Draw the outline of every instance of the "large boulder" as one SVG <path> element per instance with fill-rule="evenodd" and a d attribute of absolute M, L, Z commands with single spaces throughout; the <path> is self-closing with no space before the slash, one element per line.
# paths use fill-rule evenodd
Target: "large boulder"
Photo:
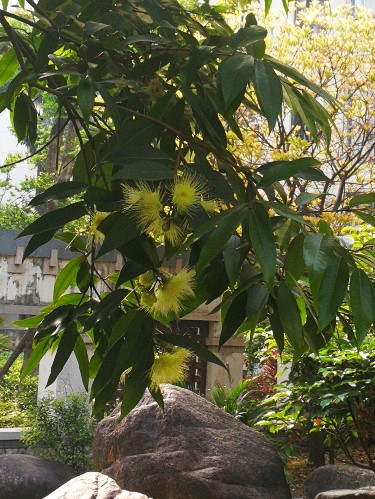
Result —
<path fill-rule="evenodd" d="M 187 390 L 170 385 L 166 385 L 162 388 L 165 408 L 163 413 L 147 392 L 135 409 L 119 423 L 119 408 L 99 424 L 94 442 L 93 457 L 97 468 L 114 479 L 123 489 L 136 490 L 157 499 L 289 499 L 291 495 L 285 478 L 282 464 L 276 452 L 263 435 L 241 423 L 201 397 Z"/>
<path fill-rule="evenodd" d="M 319 493 L 332 490 L 355 489 L 370 486 L 375 486 L 375 474 L 373 471 L 349 465 L 327 465 L 318 468 L 308 475 L 305 484 L 305 491 L 308 499 L 314 499 Z"/>
<path fill-rule="evenodd" d="M 135 492 L 121 490 L 114 480 L 107 476 L 97 472 L 89 472 L 74 478 L 57 489 L 46 497 L 43 499 L 117 499 L 151 499 L 145 495 Z"/>
<path fill-rule="evenodd" d="M 0 455 L 0 499 L 42 499 L 48 494 L 53 491 L 72 478 L 73 473 L 60 464 L 43 459 L 34 456 L 21 454 Z"/>
<path fill-rule="evenodd" d="M 314 499 L 364 499 L 375 498 L 375 487 L 366 487 L 363 488 L 352 490 L 345 489 L 341 490 L 333 490 L 320 493 Z"/>

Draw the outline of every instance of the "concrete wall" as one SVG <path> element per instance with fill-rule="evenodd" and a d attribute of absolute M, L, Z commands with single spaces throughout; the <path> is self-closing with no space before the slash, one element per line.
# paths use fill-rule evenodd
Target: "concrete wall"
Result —
<path fill-rule="evenodd" d="M 53 240 L 38 249 L 28 258 L 22 261 L 24 250 L 28 242 L 28 237 L 17 239 L 17 231 L 0 230 L 0 316 L 7 320 L 3 329 L 7 331 L 15 346 L 21 337 L 19 329 L 11 325 L 12 321 L 22 319 L 37 314 L 41 308 L 51 303 L 53 295 L 53 289 L 57 273 L 73 258 L 79 255 L 68 250 L 63 243 Z M 230 378 L 223 368 L 209 363 L 207 370 L 206 390 L 212 389 L 217 382 L 226 386 L 234 386 L 242 379 L 243 359 L 243 343 L 242 338 L 234 338 L 218 351 L 218 345 L 221 329 L 220 314 L 210 315 L 210 311 L 215 307 L 217 303 L 202 306 L 184 319 L 196 321 L 209 321 L 209 336 L 205 344 L 216 353 L 230 369 Z M 48 390 L 58 397 L 83 388 L 76 359 L 72 356 L 54 383 L 49 388 L 45 387 L 53 360 L 53 354 L 48 354 L 42 360 L 39 370 L 39 393 L 42 397 Z M 100 260 L 97 267 L 103 277 L 118 270 L 122 267 L 122 255 L 112 251 Z M 169 262 L 169 272 L 177 271 L 186 265 L 186 257 Z M 104 291 L 104 287 L 99 288 L 99 292 Z M 89 351 L 93 348 L 87 343 Z"/>

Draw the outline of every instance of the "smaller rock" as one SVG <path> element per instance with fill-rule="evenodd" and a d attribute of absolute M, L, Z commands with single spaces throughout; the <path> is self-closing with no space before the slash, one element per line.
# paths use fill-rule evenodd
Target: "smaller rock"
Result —
<path fill-rule="evenodd" d="M 71 479 L 74 474 L 63 465 L 33 456 L 21 454 L 0 455 L 0 499 L 41 499 L 64 483 Z"/>
<path fill-rule="evenodd" d="M 368 486 L 375 487 L 375 474 L 373 471 L 349 465 L 327 465 L 318 468 L 308 475 L 305 484 L 306 497 L 309 499 L 315 499 L 318 494 L 325 491 L 350 490 L 356 490 Z"/>
<path fill-rule="evenodd" d="M 323 492 L 318 494 L 314 499 L 362 499 L 375 498 L 375 487 L 367 487 L 358 489 L 351 490 L 347 489 L 339 490 L 332 490 Z"/>
<path fill-rule="evenodd" d="M 85 499 L 152 499 L 145 495 L 137 492 L 123 491 L 114 480 L 107 476 L 97 472 L 88 472 L 75 478 L 74 478 L 60 487 L 43 499 L 70 499 L 74 498 Z"/>

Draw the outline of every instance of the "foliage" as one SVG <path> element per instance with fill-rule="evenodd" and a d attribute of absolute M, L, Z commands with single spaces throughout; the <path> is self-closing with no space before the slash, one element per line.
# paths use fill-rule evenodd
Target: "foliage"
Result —
<path fill-rule="evenodd" d="M 237 332 L 254 329 L 258 323 L 269 318 L 279 351 L 283 351 L 285 338 L 294 350 L 295 362 L 310 350 L 319 350 L 331 337 L 338 321 L 344 323 L 353 344 L 360 346 L 373 323 L 374 298 L 371 278 L 360 268 L 362 253 L 342 246 L 326 222 L 315 227 L 288 201 L 288 182 L 307 179 L 325 183 L 329 180 L 313 157 L 271 161 L 256 167 L 244 163 L 228 143 L 228 133 L 242 139 L 240 105 L 264 117 L 271 132 L 282 115 L 284 102 L 317 139 L 322 134 L 329 143 L 331 118 L 325 107 L 336 107 L 336 102 L 329 94 L 290 67 L 265 53 L 266 30 L 258 24 L 251 11 L 235 32 L 208 2 L 189 13 L 173 0 L 79 1 L 67 4 L 61 0 L 25 1 L 32 8 L 15 16 L 27 29 L 9 24 L 15 14 L 0 10 L 2 54 L 0 61 L 1 77 L 0 110 L 10 108 L 16 137 L 35 145 L 39 118 L 35 101 L 48 94 L 73 130 L 79 146 L 70 179 L 51 187 L 31 200 L 34 207 L 53 200 L 56 209 L 38 218 L 20 233 L 31 238 L 25 250 L 25 257 L 54 237 L 62 240 L 78 255 L 57 275 L 53 303 L 36 317 L 17 322 L 21 327 L 36 328 L 33 351 L 23 373 L 31 372 L 50 347 L 56 352 L 48 383 L 52 383 L 73 351 L 77 357 L 85 387 L 93 379 L 91 391 L 95 413 L 109 400 L 125 372 L 122 417 L 134 407 L 147 387 L 161 405 L 161 393 L 149 384 L 154 361 L 167 346 L 178 346 L 224 367 L 219 358 L 178 333 L 178 318 L 221 296 L 222 328 L 220 347 Z M 102 277 L 96 268 L 97 259 L 112 250 L 118 250 L 124 258 L 123 268 L 113 276 Z M 63 229 L 66 224 L 90 217 L 85 239 Z M 165 269 L 177 255 L 188 263 L 180 272 Z M 82 335 L 88 333 L 96 351 L 89 362 Z M 78 194 L 82 197 L 65 207 L 57 204 Z M 72 284 L 77 286 L 79 293 L 64 294 Z M 371 214 L 365 210 L 360 211 L 372 222 Z M 172 333 L 160 327 L 173 325 Z"/>
<path fill-rule="evenodd" d="M 240 154 L 243 162 L 253 168 L 261 165 L 267 161 L 293 160 L 308 155 L 318 159 L 322 164 L 321 168 L 327 176 L 327 181 L 322 183 L 310 178 L 295 178 L 288 181 L 288 204 L 296 204 L 298 211 L 314 216 L 338 211 L 347 216 L 348 201 L 355 195 L 373 191 L 373 152 L 375 141 L 375 122 L 373 113 L 375 98 L 375 75 L 374 71 L 375 57 L 375 16 L 373 12 L 359 5 L 354 8 L 347 4 L 332 8 L 329 2 L 314 2 L 302 8 L 299 4 L 292 5 L 290 14 L 287 16 L 281 12 L 271 12 L 264 22 L 269 32 L 267 39 L 267 50 L 276 58 L 300 71 L 313 82 L 333 95 L 339 103 L 338 108 L 327 108 L 333 125 L 330 134 L 330 142 L 327 143 L 321 131 L 307 128 L 307 118 L 303 113 L 291 116 L 289 108 L 285 106 L 272 134 L 268 134 L 266 121 L 246 108 L 241 108 L 241 118 L 239 122 L 244 138 L 243 144 L 232 133 L 230 139 L 231 147 Z M 294 102 L 295 95 L 288 92 L 288 99 Z M 317 135 L 322 135 L 321 140 L 316 141 Z"/>
<path fill-rule="evenodd" d="M 90 460 L 89 453 L 93 440 L 95 425 L 95 421 L 90 414 L 90 408 L 87 396 L 81 393 L 72 393 L 61 399 L 55 399 L 51 396 L 40 399 L 34 409 L 29 423 L 29 427 L 25 429 L 21 437 L 23 441 L 39 455 L 72 467 L 77 473 L 87 471 L 90 467 Z"/>
<path fill-rule="evenodd" d="M 6 375 L 0 379 L 0 427 L 26 427 L 29 423 L 31 414 L 36 404 L 37 396 L 37 376 L 33 375 L 27 376 L 21 382 L 20 377 L 20 373 L 22 365 L 22 360 L 18 359 L 12 366 Z M 0 357 L 0 366 L 4 363 L 8 355 L 3 353 Z"/>
<path fill-rule="evenodd" d="M 350 346 L 346 340 L 339 338 L 336 344 L 321 351 L 319 356 L 312 354 L 297 363 L 293 369 L 286 386 L 279 385 L 277 391 L 264 404 L 270 410 L 258 424 L 262 427 L 266 427 L 272 432 L 294 428 L 304 428 L 313 431 L 325 431 L 329 438 L 329 445 L 339 446 L 343 451 L 350 462 L 357 464 L 352 453 L 353 448 L 360 446 L 367 456 L 369 466 L 374 469 L 374 463 L 367 446 L 374 442 L 375 436 L 373 423 L 375 415 L 375 356 L 374 351 L 375 339 L 372 335 L 364 343 L 360 352 Z"/>

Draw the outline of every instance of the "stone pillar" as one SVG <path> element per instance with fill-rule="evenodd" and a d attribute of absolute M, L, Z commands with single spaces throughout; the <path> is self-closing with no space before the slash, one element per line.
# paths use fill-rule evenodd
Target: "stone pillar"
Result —
<path fill-rule="evenodd" d="M 216 321 L 209 323 L 209 335 L 206 341 L 207 348 L 213 352 L 229 368 L 229 374 L 221 367 L 212 363 L 207 363 L 206 395 L 215 387 L 215 383 L 231 388 L 235 387 L 243 378 L 244 351 L 245 343 L 242 335 L 233 337 L 228 341 L 219 349 L 219 341 L 221 330 L 221 322 Z"/>

